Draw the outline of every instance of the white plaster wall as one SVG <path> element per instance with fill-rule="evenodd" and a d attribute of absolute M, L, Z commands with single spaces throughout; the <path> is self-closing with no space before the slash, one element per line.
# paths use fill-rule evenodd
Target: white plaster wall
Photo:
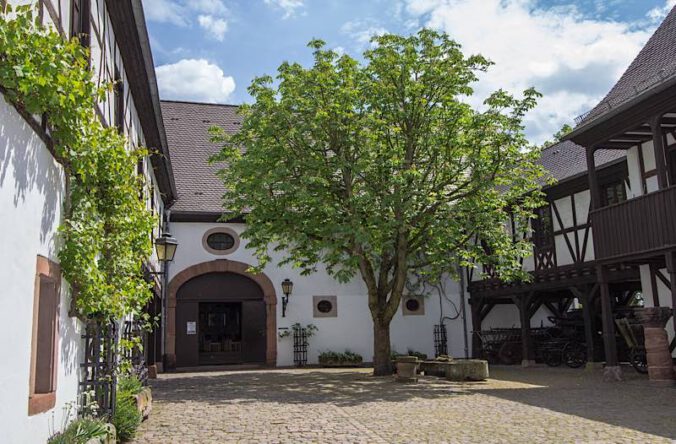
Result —
<path fill-rule="evenodd" d="M 520 327 L 519 310 L 517 305 L 513 304 L 499 304 L 494 307 L 486 316 L 482 323 L 481 330 L 488 330 L 492 328 L 516 328 Z"/>
<path fill-rule="evenodd" d="M 58 262 L 56 255 L 58 247 L 57 231 L 61 218 L 61 203 L 64 191 L 64 180 L 62 171 L 42 142 L 25 121 L 2 97 L 0 103 L 0 278 L 4 288 L 0 295 L 0 356 L 4 357 L 0 369 L 0 422 L 3 426 L 3 435 L 0 441 L 10 443 L 43 443 L 55 429 L 60 429 L 66 403 L 76 401 L 78 386 L 79 343 L 78 322 L 68 316 L 69 298 L 66 291 L 67 285 L 63 281 L 60 310 L 56 406 L 52 411 L 28 417 L 28 405 L 36 257 L 42 255 Z"/>
<path fill-rule="evenodd" d="M 319 266 L 317 272 L 308 276 L 301 276 L 299 271 L 289 266 L 278 267 L 282 255 L 273 252 L 273 260 L 263 271 L 273 283 L 278 298 L 277 313 L 277 328 L 289 327 L 297 321 L 303 325 L 311 323 L 319 327 L 316 335 L 311 338 L 308 353 L 308 363 L 316 363 L 318 354 L 324 351 L 343 351 L 347 349 L 362 355 L 365 361 L 372 361 L 373 349 L 372 323 L 368 306 L 365 286 L 359 277 L 346 284 L 340 284 L 331 277 Z M 257 263 L 251 251 L 246 248 L 246 240 L 242 238 L 239 248 L 230 255 L 214 255 L 203 249 L 202 242 L 203 234 L 211 228 L 227 226 L 240 234 L 246 227 L 242 224 L 192 223 L 181 223 L 173 222 L 169 228 L 179 244 L 175 259 L 168 270 L 170 279 L 186 268 L 196 264 L 217 259 L 227 259 L 252 264 Z M 425 298 L 425 314 L 421 316 L 403 316 L 400 307 L 391 325 L 391 342 L 393 351 L 404 352 L 410 349 L 434 356 L 433 327 L 440 319 L 439 297 L 435 295 Z M 313 318 L 313 295 L 336 295 L 338 316 L 334 318 Z M 456 356 L 464 356 L 462 319 L 446 320 L 449 342 L 449 352 Z M 278 366 L 293 366 L 292 337 L 278 339 Z M 281 283 L 287 277 L 295 283 L 285 317 L 281 317 Z M 460 308 L 458 284 L 449 280 L 446 284 L 447 296 Z M 441 306 L 446 317 L 457 314 L 452 304 L 444 300 Z M 467 317 L 468 329 L 471 329 L 471 317 Z"/>

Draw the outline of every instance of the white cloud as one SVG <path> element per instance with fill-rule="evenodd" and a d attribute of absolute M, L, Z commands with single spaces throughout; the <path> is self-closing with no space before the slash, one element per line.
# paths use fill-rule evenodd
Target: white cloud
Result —
<path fill-rule="evenodd" d="M 676 0 L 665 0 L 665 5 L 661 7 L 656 7 L 648 12 L 648 17 L 652 20 L 657 22 L 662 20 L 676 5 Z"/>
<path fill-rule="evenodd" d="M 527 130 L 531 140 L 537 143 L 547 139 L 565 123 L 571 123 L 574 117 L 593 107 L 608 91 L 640 50 L 650 34 L 649 30 L 633 28 L 630 24 L 585 18 L 574 7 L 538 9 L 535 0 L 407 0 L 407 12 L 421 21 L 423 25 L 445 31 L 462 45 L 466 54 L 481 53 L 496 63 L 476 86 L 476 96 L 482 100 L 491 92 L 502 87 L 516 94 L 533 85 L 545 95 L 536 109 L 526 117 Z"/>
<path fill-rule="evenodd" d="M 193 10 L 203 13 L 209 14 L 224 15 L 228 13 L 228 10 L 224 4 L 222 0 L 192 0 L 188 2 L 188 6 Z"/>
<path fill-rule="evenodd" d="M 143 0 L 144 12 L 148 20 L 163 23 L 172 23 L 179 26 L 187 26 L 189 22 L 186 17 L 185 7 L 177 2 L 170 0 Z"/>
<path fill-rule="evenodd" d="M 371 19 L 356 19 L 358 20 L 349 21 L 342 25 L 341 32 L 351 37 L 358 45 L 358 49 L 362 49 L 369 44 L 371 38 L 388 33 L 387 29 L 385 28 L 376 21 Z"/>
<path fill-rule="evenodd" d="M 223 41 L 226 32 L 228 28 L 228 23 L 224 19 L 216 18 L 210 15 L 199 15 L 198 22 L 201 27 L 207 31 L 208 35 L 219 41 Z"/>
<path fill-rule="evenodd" d="M 235 82 L 232 76 L 226 76 L 220 67 L 203 59 L 183 59 L 178 62 L 157 67 L 156 72 L 160 93 L 163 99 L 186 100 L 214 103 L 226 103 L 235 89 Z"/>
<path fill-rule="evenodd" d="M 191 15 L 195 13 L 222 17 L 228 15 L 228 10 L 222 0 L 143 0 L 144 11 L 148 20 L 163 23 L 171 23 L 180 26 L 187 26 L 191 24 Z"/>
<path fill-rule="evenodd" d="M 283 18 L 286 19 L 294 16 L 304 5 L 304 0 L 264 0 L 265 4 L 279 8 L 283 10 L 284 14 Z"/>

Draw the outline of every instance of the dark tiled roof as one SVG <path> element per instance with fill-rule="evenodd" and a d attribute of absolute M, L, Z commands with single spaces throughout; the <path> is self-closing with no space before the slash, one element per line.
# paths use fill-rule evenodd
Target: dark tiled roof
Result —
<path fill-rule="evenodd" d="M 218 126 L 232 133 L 239 130 L 241 119 L 237 114 L 238 106 L 169 101 L 162 101 L 161 105 L 178 194 L 178 199 L 171 209 L 173 213 L 223 213 L 222 198 L 225 188 L 220 179 L 216 176 L 217 166 L 208 164 L 209 157 L 218 152 L 220 147 L 209 140 L 208 129 L 213 126 Z"/>
<path fill-rule="evenodd" d="M 559 182 L 572 178 L 581 174 L 586 173 L 587 169 L 585 148 L 570 141 L 564 141 L 545 148 L 541 154 L 540 163 L 551 175 L 555 179 Z M 626 153 L 622 150 L 605 150 L 601 149 L 596 151 L 595 158 L 595 163 L 597 167 L 604 165 L 625 157 Z"/>
<path fill-rule="evenodd" d="M 612 109 L 671 78 L 676 76 L 676 7 L 674 7 L 616 84 L 599 104 L 586 115 L 581 116 L 580 125 L 584 125 L 600 117 Z"/>

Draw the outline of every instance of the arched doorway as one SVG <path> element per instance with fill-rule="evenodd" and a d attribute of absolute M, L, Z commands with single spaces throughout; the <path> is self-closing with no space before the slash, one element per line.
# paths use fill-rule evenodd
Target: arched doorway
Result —
<path fill-rule="evenodd" d="M 214 364 L 222 364 L 244 362 L 261 362 L 273 367 L 276 363 L 276 295 L 270 279 L 263 274 L 254 275 L 246 271 L 249 266 L 244 263 L 226 260 L 216 260 L 195 265 L 178 273 L 169 284 L 167 307 L 167 338 L 166 363 L 169 368 Z"/>

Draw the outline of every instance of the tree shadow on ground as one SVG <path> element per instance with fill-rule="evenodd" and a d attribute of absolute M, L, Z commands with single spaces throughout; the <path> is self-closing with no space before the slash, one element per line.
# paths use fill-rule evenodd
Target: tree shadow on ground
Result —
<path fill-rule="evenodd" d="M 603 382 L 602 369 L 590 371 L 561 368 L 542 368 L 524 369 L 516 367 L 493 367 L 491 377 L 500 380 L 532 385 L 528 388 L 488 388 L 476 391 L 483 394 L 608 424 L 631 429 L 671 439 L 676 439 L 676 388 L 651 384 L 644 375 L 639 375 L 628 365 L 624 370 L 624 382 Z"/>
<path fill-rule="evenodd" d="M 395 382 L 393 377 L 375 377 L 365 372 L 346 371 L 342 372 L 308 371 L 277 371 L 238 372 L 228 373 L 172 375 L 152 382 L 152 387 L 157 399 L 163 402 L 177 403 L 194 401 L 221 404 L 232 402 L 244 403 L 267 402 L 286 404 L 323 404 L 328 403 L 343 407 L 373 402 L 401 402 L 416 398 L 431 399 L 468 394 L 469 392 L 453 386 L 438 378 L 422 376 L 417 384 L 407 384 Z"/>

